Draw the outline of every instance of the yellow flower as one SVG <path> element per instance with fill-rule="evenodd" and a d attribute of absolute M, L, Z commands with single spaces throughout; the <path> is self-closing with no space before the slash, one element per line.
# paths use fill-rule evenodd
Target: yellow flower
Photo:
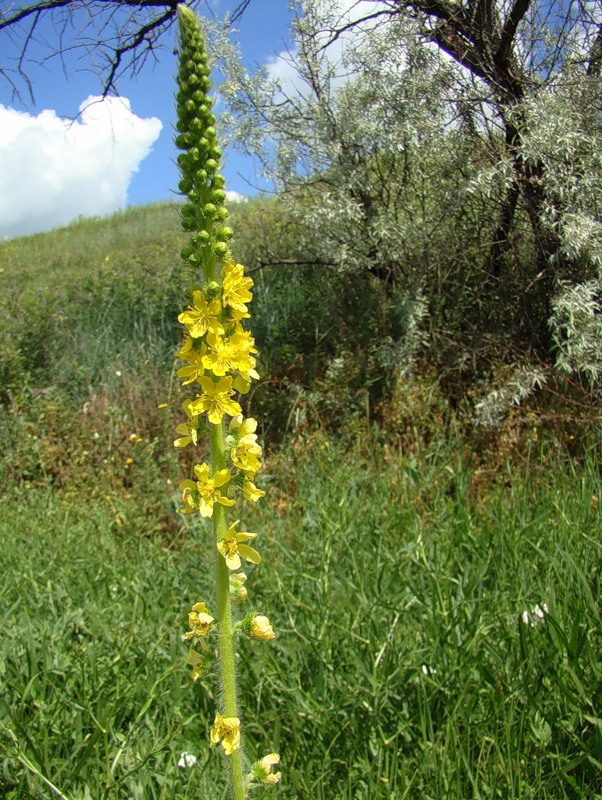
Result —
<path fill-rule="evenodd" d="M 187 422 L 179 424 L 176 428 L 176 432 L 181 436 L 174 440 L 174 447 L 184 447 L 191 442 L 196 446 L 198 442 L 198 430 L 199 418 L 194 416 L 189 408 L 192 401 L 187 400 L 183 402 L 182 407 L 188 418 Z"/>
<path fill-rule="evenodd" d="M 245 316 L 249 313 L 246 304 L 252 301 L 252 295 L 250 289 L 253 284 L 253 280 L 248 277 L 244 277 L 244 268 L 241 264 L 236 264 L 232 261 L 227 261 L 222 270 L 223 300 L 224 304 Z"/>
<path fill-rule="evenodd" d="M 203 293 L 200 289 L 193 292 L 193 303 L 189 308 L 178 316 L 178 321 L 186 326 L 187 331 L 192 338 L 198 338 L 202 337 L 209 332 L 216 333 L 223 333 L 223 327 L 217 318 L 221 311 L 221 304 L 219 300 L 215 299 L 208 303 L 207 302 Z"/>
<path fill-rule="evenodd" d="M 227 442 L 230 458 L 234 466 L 246 473 L 248 478 L 252 478 L 261 466 L 262 447 L 257 443 L 257 436 L 255 432 L 257 428 L 257 421 L 252 418 L 244 419 L 241 415 L 231 420 Z"/>
<path fill-rule="evenodd" d="M 232 378 L 228 375 L 216 382 L 208 377 L 200 377 L 199 382 L 204 394 L 190 403 L 190 410 L 193 415 L 198 415 L 206 411 L 210 423 L 219 424 L 225 414 L 236 416 L 241 413 L 241 406 L 231 398 L 234 393 L 232 386 Z"/>
<path fill-rule="evenodd" d="M 251 382 L 251 377 L 248 375 L 244 376 L 241 374 L 239 374 L 234 377 L 233 385 L 236 390 L 241 394 L 247 394 L 250 388 Z M 256 380 L 260 376 L 256 372 L 254 376 Z"/>
<path fill-rule="evenodd" d="M 211 662 L 211 658 L 206 654 L 199 653 L 193 649 L 191 649 L 188 654 L 186 664 L 192 667 L 192 671 L 191 676 L 194 681 L 198 680 L 198 678 L 203 676 L 209 669 Z"/>
<path fill-rule="evenodd" d="M 198 491 L 196 483 L 192 480 L 186 479 L 179 484 L 179 489 L 182 493 L 182 499 L 185 505 L 183 509 L 178 509 L 180 513 L 187 514 L 193 513 L 194 511 L 198 510 L 199 505 L 198 500 Z"/>
<path fill-rule="evenodd" d="M 256 564 L 261 563 L 261 558 L 258 552 L 244 542 L 248 541 L 256 538 L 257 534 L 245 532 L 237 532 L 236 527 L 239 521 L 237 519 L 229 528 L 224 538 L 219 541 L 217 545 L 218 550 L 224 558 L 229 569 L 236 570 L 241 567 L 241 556 L 247 561 Z"/>
<path fill-rule="evenodd" d="M 243 375 L 257 379 L 259 376 L 255 369 L 256 361 L 252 354 L 257 352 L 254 346 L 254 340 L 250 333 L 239 327 L 234 334 L 227 338 L 217 335 L 208 334 L 207 341 L 209 350 L 203 360 L 203 365 L 217 376 L 223 376 L 229 372 L 239 372 Z"/>
<path fill-rule="evenodd" d="M 261 497 L 265 496 L 265 492 L 259 489 L 249 480 L 244 480 L 242 487 L 242 492 L 245 499 L 251 502 L 256 503 Z"/>
<path fill-rule="evenodd" d="M 281 779 L 281 772 L 272 773 L 272 767 L 280 762 L 280 756 L 276 753 L 270 753 L 262 759 L 252 764 L 248 780 L 268 786 L 272 786 L 278 783 Z"/>
<path fill-rule="evenodd" d="M 275 633 L 267 617 L 262 615 L 255 615 L 251 621 L 250 630 L 252 636 L 259 639 L 266 640 L 270 640 L 275 638 Z"/>
<path fill-rule="evenodd" d="M 206 635 L 212 622 L 215 618 L 210 615 L 204 602 L 199 602 L 192 606 L 192 610 L 188 616 L 188 622 L 190 629 L 187 633 L 182 636 L 183 642 L 195 637 L 200 639 Z"/>
<path fill-rule="evenodd" d="M 192 349 L 187 352 L 185 360 L 189 363 L 177 370 L 177 376 L 184 379 L 182 385 L 184 386 L 194 382 L 198 382 L 205 372 L 204 359 L 206 351 L 205 344 L 201 348 L 198 352 Z"/>
<path fill-rule="evenodd" d="M 213 513 L 213 505 L 216 502 L 224 506 L 231 506 L 235 505 L 235 501 L 221 495 L 219 489 L 229 482 L 231 475 L 228 469 L 219 470 L 210 478 L 210 468 L 208 464 L 204 463 L 194 467 L 194 471 L 195 475 L 198 479 L 197 487 L 200 495 L 199 502 L 199 511 L 202 517 L 211 517 Z"/>
<path fill-rule="evenodd" d="M 194 473 L 198 480 L 195 484 L 193 480 L 185 480 L 181 482 L 179 487 L 182 492 L 183 499 L 185 506 L 180 513 L 189 514 L 197 510 L 204 517 L 212 517 L 214 503 L 218 503 L 224 506 L 234 506 L 236 502 L 220 494 L 220 488 L 229 482 L 231 475 L 228 469 L 218 470 L 214 475 L 210 477 L 210 468 L 208 464 L 204 463 L 194 467 Z"/>
<path fill-rule="evenodd" d="M 190 338 L 190 336 L 185 336 L 179 351 L 176 354 L 177 357 L 185 361 L 192 361 L 196 358 L 196 354 L 195 345 L 197 345 L 196 341 Z"/>
<path fill-rule="evenodd" d="M 261 463 L 259 459 L 262 453 L 261 447 L 257 444 L 248 444 L 240 441 L 230 452 L 230 457 L 233 464 L 239 469 L 245 472 L 248 477 L 252 478 L 261 467 Z"/>
<path fill-rule="evenodd" d="M 240 747 L 240 720 L 236 717 L 223 717 L 216 711 L 214 723 L 210 735 L 210 747 L 220 741 L 226 755 L 230 755 Z"/>

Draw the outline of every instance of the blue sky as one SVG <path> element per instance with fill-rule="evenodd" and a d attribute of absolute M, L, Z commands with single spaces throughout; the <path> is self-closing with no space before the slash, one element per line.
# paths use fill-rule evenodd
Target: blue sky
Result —
<path fill-rule="evenodd" d="M 129 100 L 129 107 L 113 105 L 112 123 L 108 123 L 100 110 L 93 107 L 88 115 L 82 116 L 65 136 L 65 121 L 76 117 L 81 104 L 89 97 L 100 93 L 99 79 L 89 68 L 91 64 L 68 57 L 66 75 L 59 60 L 54 58 L 42 68 L 33 64 L 26 67 L 36 96 L 33 104 L 24 91 L 22 99 L 13 97 L 10 86 L 0 78 L 0 106 L 4 115 L 0 121 L 0 176 L 0 195 L 5 196 L 5 204 L 0 200 L 0 238 L 54 227 L 79 214 L 108 212 L 116 205 L 135 205 L 170 199 L 178 181 L 173 138 L 176 58 L 173 53 L 175 30 L 171 30 L 159 55 L 158 63 L 146 66 L 140 76 L 119 81 L 119 94 Z M 249 67 L 264 64 L 286 48 L 290 38 L 291 13 L 286 0 L 252 0 L 232 37 L 239 42 L 245 64 Z M 228 189 L 247 196 L 256 192 L 251 186 L 261 184 L 251 160 L 234 152 L 226 152 L 224 165 Z M 113 138 L 123 135 L 129 140 L 126 148 L 114 146 L 110 155 L 106 152 L 108 145 L 102 133 L 112 126 Z M 209 0 L 218 18 L 238 5 L 237 0 Z M 0 67 L 4 67 L 11 55 L 11 45 L 0 31 Z M 52 47 L 58 34 L 48 25 L 40 30 Z M 43 193 L 48 190 L 48 209 L 44 209 Z M 70 152 L 69 136 L 79 144 Z M 112 177 L 116 163 L 123 174 Z M 52 211 L 65 205 L 62 216 Z M 86 142 L 82 155 L 81 140 Z"/>

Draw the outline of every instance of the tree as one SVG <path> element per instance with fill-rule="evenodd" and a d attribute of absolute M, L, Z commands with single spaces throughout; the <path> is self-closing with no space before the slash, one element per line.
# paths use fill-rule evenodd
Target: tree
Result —
<path fill-rule="evenodd" d="M 473 317 L 486 332 L 488 315 L 515 346 L 549 356 L 551 346 L 559 346 L 558 327 L 550 324 L 556 294 L 567 281 L 572 285 L 592 278 L 598 268 L 600 162 L 600 81 L 602 46 L 602 21 L 591 5 L 552 0 L 375 0 L 362 17 L 363 4 L 353 4 L 355 16 L 342 13 L 340 1 L 306 0 L 298 4 L 295 47 L 289 56 L 292 69 L 278 80 L 273 71 L 250 76 L 232 64 L 224 91 L 233 113 L 232 135 L 242 146 L 259 153 L 290 206 L 313 249 L 331 244 L 324 261 L 365 268 L 384 278 L 396 274 L 405 278 L 418 250 L 423 254 L 421 268 L 413 273 L 420 286 L 432 271 L 432 253 L 442 254 L 447 240 L 446 278 L 455 252 L 454 277 L 461 283 L 461 267 L 467 271 L 472 294 L 484 294 L 484 303 L 463 301 L 468 327 Z M 475 282 L 469 261 L 477 254 L 481 281 Z M 466 251 L 466 259 L 453 247 L 459 240 Z M 437 194 L 448 199 L 444 206 L 433 201 Z"/>
<path fill-rule="evenodd" d="M 15 2 L 0 10 L 0 39 L 5 36 L 14 48 L 14 63 L 0 63 L 0 74 L 10 87 L 14 96 L 21 96 L 23 88 L 33 100 L 34 90 L 29 75 L 35 45 L 42 47 L 44 61 L 55 58 L 64 59 L 67 53 L 76 54 L 87 64 L 100 72 L 103 96 L 117 93 L 119 80 L 126 74 L 137 75 L 149 60 L 158 58 L 161 47 L 177 18 L 178 0 L 38 0 L 34 2 Z M 237 0 L 231 3 L 229 25 L 240 19 L 252 0 Z M 199 0 L 192 0 L 189 5 L 193 8 L 204 5 Z M 51 41 L 41 33 L 43 29 L 52 31 Z M 208 2 L 203 1 L 209 12 Z"/>

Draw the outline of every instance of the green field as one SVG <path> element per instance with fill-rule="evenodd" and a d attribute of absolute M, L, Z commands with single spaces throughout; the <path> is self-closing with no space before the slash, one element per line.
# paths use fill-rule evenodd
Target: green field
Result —
<path fill-rule="evenodd" d="M 327 319 L 347 319 L 357 287 L 337 278 L 318 285 L 314 274 L 257 272 L 255 312 L 263 381 L 247 403 L 262 427 L 268 455 L 258 483 L 268 494 L 244 522 L 261 536 L 265 567 L 248 579 L 252 605 L 267 609 L 279 636 L 271 643 L 243 643 L 238 671 L 249 761 L 273 749 L 281 753 L 283 780 L 272 796 L 308 800 L 485 800 L 602 798 L 601 488 L 597 438 L 573 450 L 550 429 L 525 422 L 490 440 L 471 438 L 428 375 L 387 397 L 381 386 L 359 394 L 350 333 Z M 0 245 L 1 310 L 7 322 L 0 344 L 2 408 L 0 595 L 2 606 L 0 649 L 0 796 L 9 800 L 26 798 L 211 800 L 224 797 L 221 755 L 206 744 L 215 706 L 210 686 L 191 683 L 182 636 L 190 604 L 212 592 L 212 551 L 203 522 L 186 523 L 178 512 L 177 482 L 188 470 L 190 455 L 177 456 L 170 446 L 182 396 L 174 376 L 174 351 L 180 335 L 175 321 L 188 281 L 180 272 L 178 217 L 173 207 L 159 205 Z M 182 751 L 199 759 L 190 770 L 177 767 Z"/>

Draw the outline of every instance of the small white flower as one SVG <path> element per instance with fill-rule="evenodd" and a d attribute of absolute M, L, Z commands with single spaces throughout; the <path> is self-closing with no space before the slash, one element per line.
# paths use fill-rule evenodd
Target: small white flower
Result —
<path fill-rule="evenodd" d="M 189 769 L 195 765 L 197 760 L 195 756 L 191 754 L 186 752 L 182 752 L 179 759 L 178 764 L 178 768 Z"/>
<path fill-rule="evenodd" d="M 115 374 L 117 377 L 121 377 L 122 376 L 122 372 L 120 370 L 116 370 L 115 373 Z"/>
<path fill-rule="evenodd" d="M 535 627 L 543 621 L 544 621 L 545 617 L 549 612 L 549 608 L 546 602 L 541 605 L 537 604 L 531 611 L 524 611 L 521 616 L 522 623 L 531 627 Z"/>
<path fill-rule="evenodd" d="M 119 592 L 119 586 L 115 584 L 110 587 L 110 593 L 111 597 L 113 600 L 117 599 Z"/>
<path fill-rule="evenodd" d="M 424 674 L 428 676 L 437 674 L 437 670 L 433 668 L 426 664 L 423 664 L 421 668 L 423 673 Z"/>

